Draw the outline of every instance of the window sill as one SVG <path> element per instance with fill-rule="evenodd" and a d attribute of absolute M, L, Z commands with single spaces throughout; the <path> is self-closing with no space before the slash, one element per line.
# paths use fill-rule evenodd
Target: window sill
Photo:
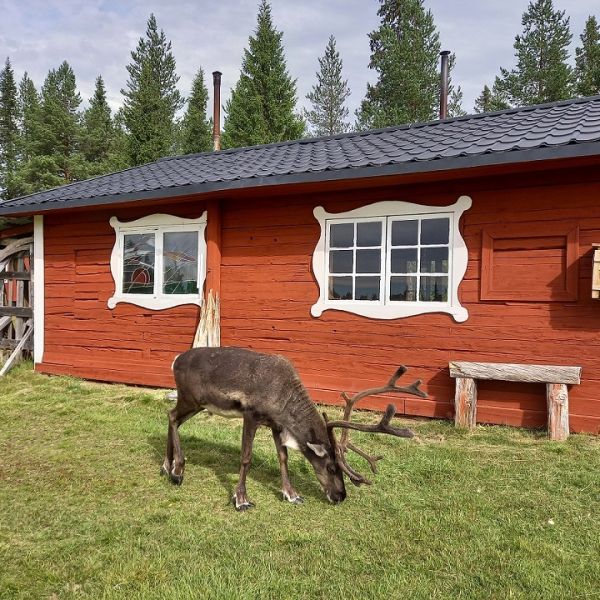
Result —
<path fill-rule="evenodd" d="M 152 310 L 162 310 L 184 305 L 194 305 L 201 306 L 203 298 L 199 295 L 178 295 L 166 296 L 140 295 L 124 294 L 122 295 L 114 295 L 108 301 L 108 307 L 111 309 L 115 308 L 118 303 L 126 303 L 131 304 Z"/>
<path fill-rule="evenodd" d="M 457 323 L 466 321 L 468 317 L 468 313 L 467 309 L 461 306 L 451 306 L 445 303 L 414 303 L 414 305 L 397 303 L 385 305 L 367 302 L 345 301 L 330 301 L 328 302 L 317 302 L 311 309 L 311 313 L 313 317 L 320 317 L 322 313 L 328 310 L 335 310 L 347 312 L 370 318 L 386 320 L 409 317 L 422 314 L 437 313 L 442 313 L 451 315 Z"/>

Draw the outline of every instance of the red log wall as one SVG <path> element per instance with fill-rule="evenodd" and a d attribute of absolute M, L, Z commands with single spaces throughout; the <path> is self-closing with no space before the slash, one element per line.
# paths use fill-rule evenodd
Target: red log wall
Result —
<path fill-rule="evenodd" d="M 237 345 L 286 355 L 293 361 L 316 401 L 336 402 L 342 389 L 349 392 L 384 383 L 400 362 L 409 366 L 409 379 L 421 378 L 431 399 L 393 398 L 401 413 L 449 418 L 453 415 L 454 382 L 448 375 L 449 360 L 465 360 L 582 365 L 582 384 L 570 389 L 571 430 L 600 432 L 600 301 L 591 300 L 592 243 L 600 241 L 600 180 L 586 172 L 580 183 L 565 183 L 564 175 L 515 176 L 378 189 L 227 199 L 222 202 L 221 319 L 223 345 Z M 469 265 L 458 295 L 469 311 L 469 320 L 458 324 L 448 315 L 425 315 L 383 322 L 337 311 L 326 311 L 318 320 L 309 313 L 319 293 L 311 271 L 312 253 L 321 232 L 311 210 L 321 204 L 330 212 L 344 211 L 381 200 L 396 199 L 425 204 L 452 204 L 461 193 L 472 196 L 474 206 L 464 214 L 461 227 L 469 252 Z M 190 306 L 155 312 L 122 303 L 110 312 L 106 303 L 114 290 L 108 262 L 115 238 L 107 219 L 116 214 L 122 221 L 161 211 L 196 218 L 205 208 L 195 200 L 167 207 L 83 212 L 46 217 L 46 336 L 43 372 L 68 373 L 94 379 L 171 386 L 170 366 L 174 356 L 190 346 L 198 319 L 198 309 Z M 578 301 L 480 300 L 481 282 L 482 231 L 502 224 L 522 230 L 523 223 L 539 236 L 545 227 L 568 221 L 578 226 Z M 544 385 L 480 381 L 478 393 L 478 421 L 545 427 L 546 413 Z M 389 399 L 380 398 L 365 406 L 381 408 Z"/>

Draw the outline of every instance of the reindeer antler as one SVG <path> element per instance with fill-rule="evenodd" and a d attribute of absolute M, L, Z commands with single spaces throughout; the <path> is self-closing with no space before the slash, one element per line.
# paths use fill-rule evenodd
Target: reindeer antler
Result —
<path fill-rule="evenodd" d="M 408 369 L 401 364 L 385 386 L 365 390 L 357 393 L 351 399 L 345 392 L 341 394 L 346 403 L 343 420 L 339 421 L 329 421 L 324 413 L 328 432 L 332 446 L 336 448 L 337 463 L 355 485 L 372 483 L 351 467 L 346 461 L 345 454 L 349 449 L 367 460 L 373 473 L 377 473 L 377 462 L 384 457 L 370 455 L 348 441 L 349 429 L 367 432 L 391 434 L 397 437 L 411 438 L 415 435 L 411 430 L 394 428 L 389 424 L 391 419 L 396 414 L 396 409 L 393 404 L 389 404 L 379 423 L 370 425 L 355 423 L 350 421 L 350 417 L 356 403 L 367 396 L 391 392 L 408 394 L 426 398 L 427 394 L 420 389 L 421 380 L 417 380 L 407 387 L 396 387 L 396 382 Z M 337 444 L 332 430 L 336 427 L 343 429 L 339 443 Z"/>

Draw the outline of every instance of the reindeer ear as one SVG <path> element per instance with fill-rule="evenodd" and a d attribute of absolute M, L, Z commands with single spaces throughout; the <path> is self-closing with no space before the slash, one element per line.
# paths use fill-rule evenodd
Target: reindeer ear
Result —
<path fill-rule="evenodd" d="M 327 454 L 327 449 L 321 444 L 315 444 L 308 442 L 307 441 L 307 445 L 317 456 L 321 457 L 325 457 Z"/>

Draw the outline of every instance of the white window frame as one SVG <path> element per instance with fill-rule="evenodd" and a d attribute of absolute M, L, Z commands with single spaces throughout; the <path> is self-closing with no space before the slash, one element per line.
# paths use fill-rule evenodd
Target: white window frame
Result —
<path fill-rule="evenodd" d="M 460 303 L 458 297 L 458 288 L 466 271 L 468 260 L 468 254 L 465 242 L 460 233 L 459 226 L 460 216 L 473 205 L 470 196 L 460 196 L 452 206 L 429 206 L 401 201 L 388 201 L 376 203 L 343 213 L 328 213 L 320 205 L 312 211 L 321 228 L 321 234 L 313 255 L 312 268 L 319 287 L 319 300 L 311 307 L 311 314 L 315 317 L 320 317 L 325 310 L 340 310 L 377 319 L 392 319 L 430 313 L 445 313 L 450 315 L 458 322 L 464 322 L 468 317 L 468 311 Z M 449 262 L 448 273 L 438 273 L 448 277 L 448 298 L 447 302 L 397 301 L 386 300 L 389 294 L 391 247 L 390 233 L 393 220 L 419 220 L 445 217 L 450 219 L 449 242 Z M 332 300 L 328 299 L 329 263 L 329 232 L 332 224 L 347 222 L 363 222 L 365 221 L 382 221 L 382 247 L 383 251 L 380 292 L 380 301 L 342 300 Z M 428 273 L 424 276 L 434 276 L 439 274 Z M 421 248 L 420 239 L 417 247 Z M 415 274 L 418 278 L 423 275 Z"/>
<path fill-rule="evenodd" d="M 115 293 L 108 301 L 108 306 L 111 310 L 119 303 L 128 303 L 153 310 L 161 310 L 187 304 L 201 305 L 203 296 L 202 292 L 206 274 L 206 250 L 205 231 L 207 219 L 206 210 L 198 219 L 188 219 L 165 214 L 154 214 L 129 222 L 121 222 L 116 217 L 112 217 L 109 222 L 115 231 L 116 239 L 111 256 L 111 271 L 115 284 Z M 162 293 L 163 277 L 163 234 L 173 232 L 198 232 L 198 269 L 197 278 L 199 290 L 197 294 L 166 294 Z M 124 236 L 133 234 L 155 234 L 154 294 L 132 294 L 123 292 Z"/>

